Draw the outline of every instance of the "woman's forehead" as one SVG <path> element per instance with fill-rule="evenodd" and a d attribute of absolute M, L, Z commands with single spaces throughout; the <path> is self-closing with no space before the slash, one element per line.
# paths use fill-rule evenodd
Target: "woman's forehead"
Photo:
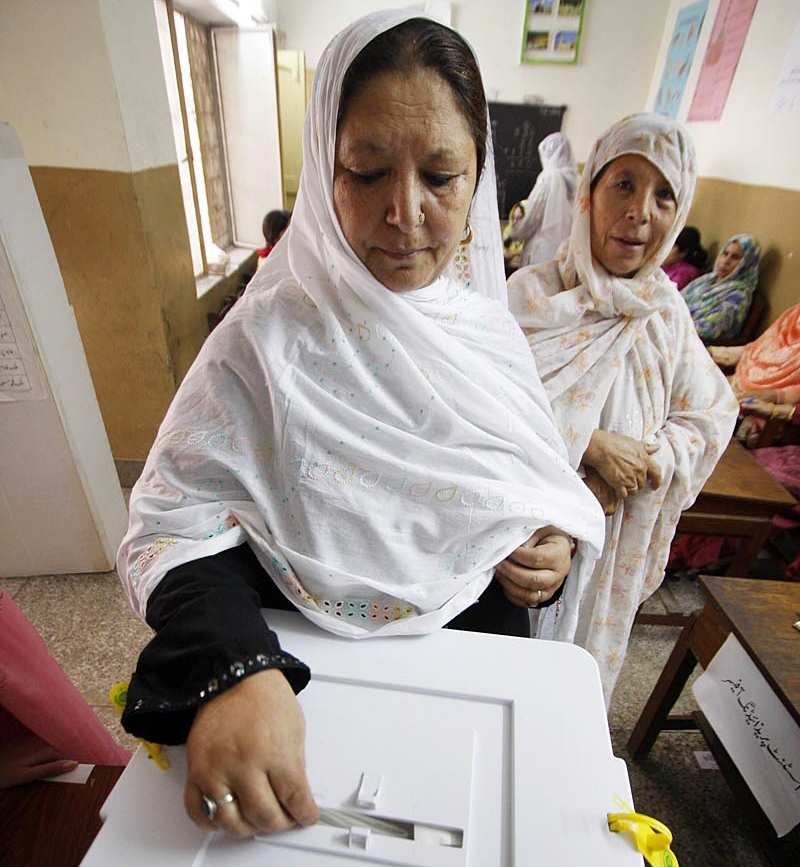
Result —
<path fill-rule="evenodd" d="M 640 179 L 651 180 L 658 184 L 668 184 L 666 177 L 659 167 L 642 154 L 634 153 L 626 153 L 618 156 L 607 163 L 602 169 L 604 176 L 615 175 L 629 175 Z"/>
<path fill-rule="evenodd" d="M 370 78 L 352 97 L 341 119 L 337 133 L 337 149 L 358 156 L 380 155 L 392 151 L 405 140 L 411 137 L 424 139 L 426 156 L 444 159 L 460 156 L 465 149 L 473 149 L 474 145 L 468 124 L 448 84 L 432 70 L 420 69 L 409 74 L 404 72 L 382 72 Z"/>

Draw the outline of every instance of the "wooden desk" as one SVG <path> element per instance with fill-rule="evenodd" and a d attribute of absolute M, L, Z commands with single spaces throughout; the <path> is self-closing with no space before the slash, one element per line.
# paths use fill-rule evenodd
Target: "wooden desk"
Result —
<path fill-rule="evenodd" d="M 123 767 L 95 766 L 85 784 L 49 782 L 37 782 L 0 790 L 0 864 L 17 867 L 74 867 L 79 865 L 101 827 L 100 809 L 122 772 Z"/>
<path fill-rule="evenodd" d="M 795 505 L 795 498 L 760 465 L 749 451 L 736 440 L 732 439 L 692 507 L 683 513 L 676 532 L 709 535 L 742 537 L 745 541 L 734 556 L 726 575 L 746 575 L 751 565 L 770 533 L 772 516 L 782 507 Z"/>
<path fill-rule="evenodd" d="M 764 469 L 741 443 L 733 439 L 721 457 L 694 504 L 682 514 L 676 532 L 703 535 L 738 537 L 744 540 L 733 556 L 725 574 L 733 576 L 746 575 L 770 533 L 773 515 L 782 507 L 795 505 L 795 498 Z M 689 621 L 685 613 L 653 614 L 638 612 L 635 623 L 669 625 L 684 625 Z"/>
<path fill-rule="evenodd" d="M 776 865 L 781 863 L 783 844 L 777 841 L 773 830 L 729 756 L 701 712 L 686 716 L 670 716 L 669 712 L 680 695 L 697 662 L 706 667 L 731 632 L 735 635 L 795 721 L 800 724 L 800 634 L 792 626 L 800 617 L 800 583 L 740 578 L 704 576 L 700 580 L 708 596 L 705 608 L 691 615 L 676 644 L 628 741 L 628 749 L 634 760 L 646 757 L 661 730 L 700 728 L 736 795 L 743 805 L 765 847 L 777 854 Z"/>

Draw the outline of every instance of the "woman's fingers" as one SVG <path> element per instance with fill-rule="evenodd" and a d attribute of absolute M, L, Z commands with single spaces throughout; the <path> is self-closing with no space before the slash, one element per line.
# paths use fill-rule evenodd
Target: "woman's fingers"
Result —
<path fill-rule="evenodd" d="M 562 583 L 571 566 L 571 543 L 569 537 L 551 527 L 545 527 L 536 532 L 526 543 L 518 548 L 496 567 L 495 576 L 509 601 L 521 607 L 535 606 L 550 599 Z"/>
<path fill-rule="evenodd" d="M 319 812 L 307 782 L 305 774 L 297 774 L 295 768 L 294 772 L 288 772 L 281 775 L 274 781 L 273 788 L 278 800 L 286 815 L 292 819 L 294 823 L 302 825 L 310 825 L 316 823 L 319 817 Z"/>
<path fill-rule="evenodd" d="M 516 567 L 507 560 L 496 566 L 495 577 L 508 600 L 519 607 L 533 607 L 549 600 L 561 582 L 557 582 L 554 587 L 550 586 L 549 582 L 533 579 L 518 572 L 515 574 Z"/>
<path fill-rule="evenodd" d="M 22 734 L 10 736 L 0 740 L 0 789 L 37 780 L 50 778 L 74 770 L 79 762 L 64 757 L 50 745 L 32 732 L 28 731 Z"/>

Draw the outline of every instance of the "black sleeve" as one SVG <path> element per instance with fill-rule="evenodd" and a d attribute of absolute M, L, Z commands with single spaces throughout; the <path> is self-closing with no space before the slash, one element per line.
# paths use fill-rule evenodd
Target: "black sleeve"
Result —
<path fill-rule="evenodd" d="M 308 683 L 310 672 L 306 665 L 281 649 L 277 635 L 267 626 L 260 611 L 262 607 L 294 609 L 262 567 L 247 544 L 215 555 L 190 562 L 173 569 L 163 578 L 148 600 L 146 619 L 156 634 L 142 651 L 130 681 L 122 725 L 129 733 L 155 743 L 174 744 L 185 742 L 198 707 L 251 673 L 274 668 L 281 670 L 296 693 Z"/>

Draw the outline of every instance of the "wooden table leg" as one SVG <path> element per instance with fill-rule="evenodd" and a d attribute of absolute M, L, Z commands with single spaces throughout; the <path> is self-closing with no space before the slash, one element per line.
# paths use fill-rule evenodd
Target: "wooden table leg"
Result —
<path fill-rule="evenodd" d="M 661 730 L 665 728 L 669 713 L 680 695 L 697 663 L 691 648 L 692 633 L 702 612 L 696 611 L 691 614 L 679 637 L 630 737 L 627 745 L 632 758 L 639 759 L 647 756 Z"/>
<path fill-rule="evenodd" d="M 730 564 L 724 573 L 728 576 L 746 576 L 751 566 L 768 538 L 772 525 L 771 521 L 763 521 L 756 532 L 742 538 L 739 548 L 732 557 Z"/>

